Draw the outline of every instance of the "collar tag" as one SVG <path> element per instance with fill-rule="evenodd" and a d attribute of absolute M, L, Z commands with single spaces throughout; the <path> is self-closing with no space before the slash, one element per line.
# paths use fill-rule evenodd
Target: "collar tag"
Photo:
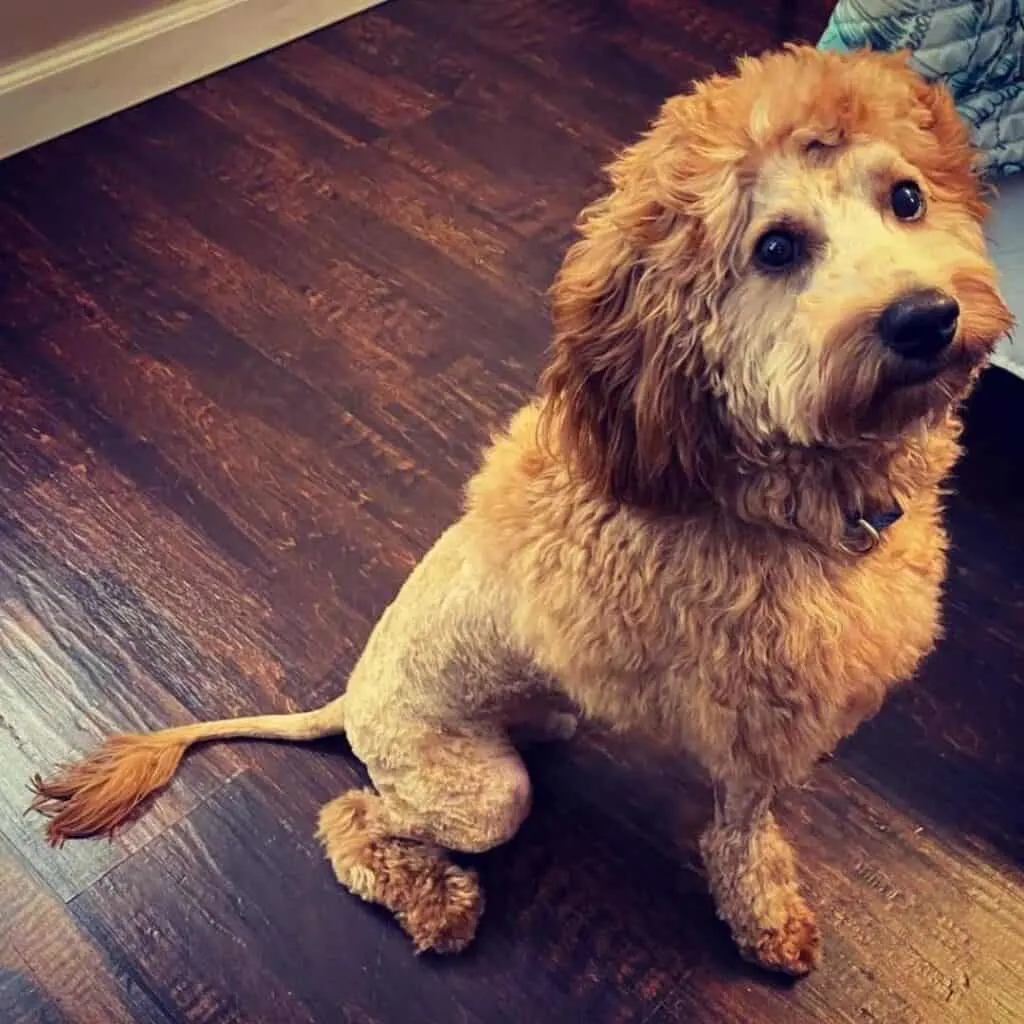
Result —
<path fill-rule="evenodd" d="M 876 548 L 881 542 L 883 533 L 903 517 L 904 511 L 897 501 L 892 508 L 869 516 L 854 514 L 849 516 L 847 522 L 847 537 L 839 544 L 843 550 L 851 554 L 867 554 Z"/>

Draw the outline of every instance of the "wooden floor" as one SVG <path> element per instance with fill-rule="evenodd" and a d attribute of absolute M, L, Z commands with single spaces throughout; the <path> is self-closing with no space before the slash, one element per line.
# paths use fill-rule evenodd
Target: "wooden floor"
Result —
<path fill-rule="evenodd" d="M 596 733 L 535 758 L 537 809 L 516 842 L 481 861 L 490 904 L 477 946 L 458 960 L 416 959 L 392 922 L 338 889 L 311 836 L 317 804 L 361 780 L 342 743 L 303 749 L 245 744 L 199 753 L 152 811 L 113 840 L 46 849 L 38 820 L 24 816 L 29 774 L 88 748 L 110 730 L 187 722 L 196 717 L 312 706 L 341 687 L 372 624 L 418 557 L 453 516 L 480 443 L 531 389 L 548 336 L 543 293 L 603 161 L 646 122 L 661 98 L 744 51 L 821 29 L 822 3 L 745 4 L 708 0 L 402 0 L 0 165 L 0 1022 L 149 1023 L 157 1021 L 384 1024 L 699 1022 L 815 1024 L 1008 1024 L 1024 1020 L 1024 497 L 1019 456 L 1024 385 L 993 372 L 971 407 L 970 448 L 949 513 L 956 545 L 948 601 L 948 638 L 917 679 L 782 808 L 826 932 L 827 964 L 795 987 L 739 963 L 702 883 L 694 838 L 710 806 L 706 788 L 684 765 L 661 763 Z"/>

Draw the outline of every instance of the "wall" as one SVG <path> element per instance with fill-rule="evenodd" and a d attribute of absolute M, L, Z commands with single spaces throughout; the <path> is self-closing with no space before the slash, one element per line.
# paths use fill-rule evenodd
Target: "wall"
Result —
<path fill-rule="evenodd" d="M 0 0 L 0 65 L 35 54 L 80 36 L 95 32 L 125 19 L 135 17 L 167 4 L 168 0 Z"/>

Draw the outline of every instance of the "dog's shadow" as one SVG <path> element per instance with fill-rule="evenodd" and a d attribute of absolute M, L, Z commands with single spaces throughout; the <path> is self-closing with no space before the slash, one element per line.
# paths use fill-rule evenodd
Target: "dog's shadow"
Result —
<path fill-rule="evenodd" d="M 535 984 L 541 974 L 556 992 L 568 985 L 582 999 L 581 985 L 594 999 L 629 1003 L 643 1017 L 655 1004 L 664 1008 L 683 991 L 726 980 L 789 988 L 794 980 L 764 971 L 740 958 L 726 926 L 717 919 L 700 859 L 697 838 L 712 816 L 710 789 L 700 772 L 682 757 L 657 753 L 583 723 L 574 741 L 527 746 L 523 751 L 533 783 L 535 805 L 514 840 L 481 856 L 452 855 L 455 860 L 479 870 L 488 906 L 475 942 L 458 957 L 428 956 L 423 962 L 432 971 L 515 981 L 527 972 Z M 353 758 L 343 738 L 320 741 L 315 745 L 330 763 L 341 758 L 365 785 L 365 769 Z M 361 905 L 358 911 L 388 922 L 391 915 L 377 906 Z"/>
<path fill-rule="evenodd" d="M 967 708 L 963 700 L 943 699 L 944 681 L 940 669 L 929 670 L 841 748 L 836 765 L 934 834 L 951 848 L 967 848 L 984 860 L 991 860 L 993 853 L 1016 864 L 1024 865 L 1024 773 L 1018 739 L 1024 729 L 1019 701 L 1008 701 L 1001 716 L 993 707 L 990 694 L 987 707 Z M 962 687 L 1002 687 L 1004 680 L 964 673 Z"/>
<path fill-rule="evenodd" d="M 725 926 L 717 919 L 700 863 L 696 840 L 711 816 L 710 790 L 693 769 L 678 759 L 633 749 L 625 741 L 585 728 L 572 745 L 554 744 L 525 752 L 535 790 L 535 808 L 515 839 L 508 845 L 472 861 L 482 874 L 489 908 L 471 955 L 498 970 L 510 947 L 529 950 L 538 967 L 570 973 L 614 969 L 613 985 L 625 996 L 646 1003 L 663 987 L 666 999 L 681 980 L 710 975 L 785 985 L 792 983 L 758 970 L 740 959 Z"/>
<path fill-rule="evenodd" d="M 841 749 L 838 762 L 843 769 L 935 831 L 952 845 L 964 844 L 983 857 L 993 850 L 1019 864 L 1024 862 L 1024 759 L 1020 739 L 1024 732 L 1024 534 L 1019 431 L 1007 431 L 1008 415 L 1024 403 L 1024 383 L 1001 370 L 988 371 L 966 408 L 965 455 L 957 469 L 947 515 L 952 542 L 949 577 L 944 598 L 945 637 L 914 681 L 891 696 L 878 717 L 862 726 Z"/>

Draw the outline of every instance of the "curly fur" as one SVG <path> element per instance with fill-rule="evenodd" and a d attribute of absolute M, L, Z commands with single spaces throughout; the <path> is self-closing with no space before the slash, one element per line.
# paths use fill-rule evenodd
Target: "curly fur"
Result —
<path fill-rule="evenodd" d="M 476 879 L 450 864 L 443 849 L 479 852 L 511 838 L 530 808 L 529 780 L 510 735 L 565 735 L 567 700 L 592 719 L 698 757 L 716 786 L 715 818 L 700 842 L 713 894 L 744 955 L 774 969 L 802 975 L 817 963 L 821 938 L 798 888 L 793 854 L 770 813 L 775 792 L 804 779 L 820 757 L 880 706 L 887 689 L 912 674 L 937 640 L 946 543 L 940 519 L 940 485 L 958 455 L 957 405 L 1010 320 L 984 249 L 982 201 L 968 140 L 947 93 L 915 76 L 900 57 L 789 48 L 668 101 L 649 133 L 614 162 L 609 193 L 586 211 L 553 289 L 554 347 L 539 394 L 494 442 L 468 488 L 465 513 L 424 558 L 375 629 L 342 698 L 308 717 L 294 737 L 345 729 L 376 790 L 341 796 L 323 811 L 319 835 L 341 883 L 395 911 L 420 949 L 456 950 L 471 939 L 482 904 Z M 104 826 L 166 779 L 126 760 L 125 774 L 153 785 L 111 778 L 111 760 L 122 747 L 107 747 L 98 770 L 80 766 L 38 787 L 56 839 Z M 956 340 L 936 373 L 914 380 L 876 336 L 881 310 L 907 290 L 927 287 L 953 294 L 962 308 Z M 784 277 L 752 267 L 753 244 L 765 225 L 798 223 L 813 245 L 807 266 Z M 857 555 L 848 544 L 849 516 L 885 510 L 898 501 L 906 513 L 873 550 Z M 286 735 L 278 719 L 261 733 L 258 719 L 154 734 L 175 745 L 227 735 Z M 926 215 L 912 224 L 895 220 L 885 203 L 894 181 L 916 179 L 928 197 Z"/>

